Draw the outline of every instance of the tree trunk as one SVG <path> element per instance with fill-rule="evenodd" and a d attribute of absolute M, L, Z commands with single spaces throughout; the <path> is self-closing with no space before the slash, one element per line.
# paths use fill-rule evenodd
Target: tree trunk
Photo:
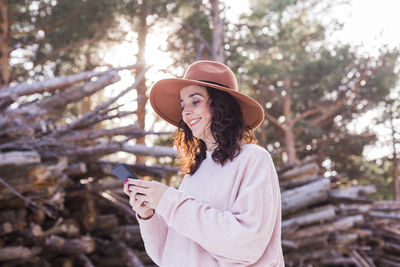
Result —
<path fill-rule="evenodd" d="M 147 18 L 147 13 L 145 10 L 141 16 L 140 15 L 139 21 L 138 42 L 138 46 L 137 61 L 143 64 L 136 69 L 136 74 L 138 74 L 145 70 L 146 66 L 145 65 L 145 48 L 147 36 L 149 28 L 146 20 Z M 144 77 L 141 81 L 136 88 L 137 90 L 137 114 L 138 122 L 140 129 L 145 129 L 145 118 L 146 112 L 145 108 L 148 98 L 146 95 L 147 86 L 146 88 L 146 78 Z M 136 156 L 136 163 L 141 163 L 141 164 L 145 163 L 147 156 Z M 136 143 L 145 145 L 145 136 L 144 136 L 137 139 Z"/>
<path fill-rule="evenodd" d="M 293 131 L 294 131 L 293 127 L 286 127 L 285 130 L 284 135 L 285 133 L 285 143 L 287 155 L 287 164 L 295 164 L 297 161 L 295 145 L 295 136 Z"/>
<path fill-rule="evenodd" d="M 284 79 L 284 85 L 286 93 L 284 96 L 283 103 L 283 114 L 285 117 L 285 128 L 284 126 L 285 142 L 286 150 L 288 159 L 287 160 L 287 164 L 293 164 L 297 162 L 295 143 L 294 125 L 294 121 L 293 117 L 291 113 L 291 82 L 290 78 L 286 77 Z"/>
<path fill-rule="evenodd" d="M 9 29 L 8 6 L 8 0 L 0 0 L 0 88 L 8 85 L 10 76 L 8 60 L 8 53 L 9 33 Z"/>
<path fill-rule="evenodd" d="M 267 148 L 267 133 L 266 126 L 263 122 L 259 127 L 260 136 L 259 141 L 259 143 L 262 147 Z M 260 104 L 261 102 L 262 104 L 261 93 L 256 93 L 257 100 Z M 258 85 L 257 84 L 256 91 L 257 92 L 259 89 L 261 92 L 262 88 L 258 87 Z M 265 107 L 264 108 L 265 110 Z"/>
<path fill-rule="evenodd" d="M 391 111 L 390 114 L 390 119 L 389 117 L 391 128 L 392 147 L 393 151 L 393 170 L 394 190 L 394 200 L 399 201 L 400 201 L 400 187 L 399 182 L 400 184 L 399 177 L 399 165 L 396 150 L 396 136 L 395 138 L 396 133 L 394 125 L 394 115 Z"/>
<path fill-rule="evenodd" d="M 80 104 L 81 114 L 84 114 L 90 111 L 92 106 L 92 98 L 91 96 L 87 96 L 82 99 L 84 100 L 79 103 Z M 91 57 L 91 53 L 90 48 L 91 47 L 87 48 L 84 55 L 85 55 L 86 62 L 85 65 L 85 71 L 87 71 L 91 70 L 95 68 L 95 66 L 96 65 L 92 64 Z"/>
<path fill-rule="evenodd" d="M 397 158 L 397 155 L 394 151 L 393 156 L 393 166 L 394 170 L 393 172 L 394 178 L 395 196 L 395 200 L 400 202 L 400 192 L 399 169 L 399 162 Z"/>
<path fill-rule="evenodd" d="M 220 6 L 221 4 L 219 0 L 211 0 L 211 6 L 212 10 L 211 10 L 213 26 L 212 33 L 212 59 L 216 61 L 223 62 L 225 61 L 224 52 L 224 22 L 222 18 L 221 17 L 221 13 Z"/>

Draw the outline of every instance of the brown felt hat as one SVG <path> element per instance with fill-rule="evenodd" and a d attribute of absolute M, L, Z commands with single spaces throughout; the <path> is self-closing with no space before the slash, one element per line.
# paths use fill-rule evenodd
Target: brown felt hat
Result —
<path fill-rule="evenodd" d="M 264 118 L 264 113 L 261 105 L 251 98 L 243 94 L 238 92 L 238 87 L 236 77 L 229 67 L 221 63 L 213 61 L 197 61 L 190 66 L 186 72 L 183 78 L 177 78 L 163 79 L 155 83 L 152 88 L 150 94 L 150 102 L 155 112 L 162 118 L 168 122 L 176 126 L 182 118 L 181 113 L 180 94 L 180 90 L 185 87 L 191 85 L 207 86 L 219 90 L 227 92 L 235 98 L 239 105 L 243 114 L 244 121 L 246 125 L 253 129 L 260 125 Z M 213 83 L 222 84 L 217 85 Z"/>

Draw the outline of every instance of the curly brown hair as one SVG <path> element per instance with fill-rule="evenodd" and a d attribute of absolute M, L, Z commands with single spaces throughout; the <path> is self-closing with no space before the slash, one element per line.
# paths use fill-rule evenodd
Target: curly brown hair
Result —
<path fill-rule="evenodd" d="M 240 152 L 242 143 L 257 143 L 253 130 L 245 125 L 241 109 L 239 105 L 233 96 L 226 92 L 209 87 L 206 87 L 210 99 L 211 121 L 210 130 L 216 142 L 217 146 L 212 155 L 212 159 L 223 166 L 228 160 L 233 160 Z M 174 143 L 177 148 L 179 157 L 181 158 L 180 166 L 182 174 L 194 174 L 200 166 L 201 162 L 206 158 L 206 152 L 207 148 L 204 141 L 193 136 L 191 130 L 183 120 L 180 120 L 174 139 Z"/>

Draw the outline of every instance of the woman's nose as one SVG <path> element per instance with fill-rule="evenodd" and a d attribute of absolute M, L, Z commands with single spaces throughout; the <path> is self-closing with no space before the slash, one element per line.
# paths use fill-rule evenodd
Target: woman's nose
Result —
<path fill-rule="evenodd" d="M 192 109 L 186 106 L 185 106 L 182 111 L 183 116 L 184 115 L 191 114 L 192 113 Z"/>

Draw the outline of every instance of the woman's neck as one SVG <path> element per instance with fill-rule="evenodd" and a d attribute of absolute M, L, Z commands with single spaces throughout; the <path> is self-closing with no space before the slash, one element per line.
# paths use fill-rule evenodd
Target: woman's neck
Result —
<path fill-rule="evenodd" d="M 208 151 L 212 153 L 217 147 L 217 144 L 213 137 L 209 138 L 204 138 L 203 140 L 205 143 L 207 148 L 207 152 Z"/>
<path fill-rule="evenodd" d="M 207 145 L 207 151 L 209 151 L 210 153 L 214 153 L 212 152 L 216 149 L 217 145 L 218 144 L 214 143 L 211 145 Z"/>
<path fill-rule="evenodd" d="M 200 139 L 204 141 L 206 145 L 207 151 L 211 152 L 211 153 L 217 148 L 217 144 L 212 133 L 211 132 L 210 128 L 205 128 L 207 129 L 203 132 L 203 136 Z"/>

